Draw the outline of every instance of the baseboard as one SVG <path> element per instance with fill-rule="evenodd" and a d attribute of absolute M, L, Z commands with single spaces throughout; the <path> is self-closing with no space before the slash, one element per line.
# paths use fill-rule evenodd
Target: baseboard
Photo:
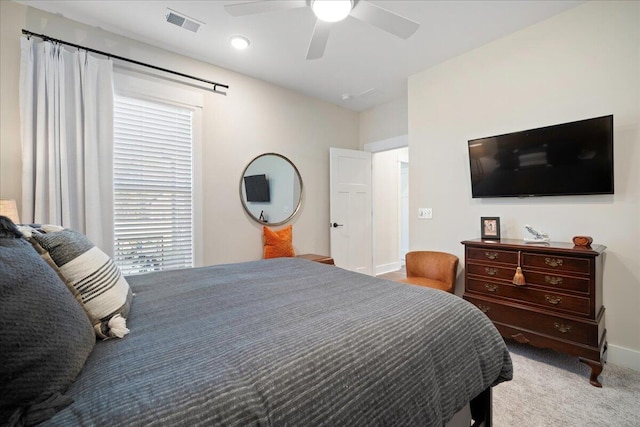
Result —
<path fill-rule="evenodd" d="M 605 356 L 607 362 L 619 366 L 632 369 L 640 372 L 640 351 L 634 350 L 619 346 L 609 344 L 607 352 Z"/>
<path fill-rule="evenodd" d="M 375 268 L 375 273 L 376 277 L 378 275 L 387 273 L 399 270 L 402 266 L 401 262 L 397 261 L 399 262 L 395 262 L 379 265 L 378 264 Z"/>

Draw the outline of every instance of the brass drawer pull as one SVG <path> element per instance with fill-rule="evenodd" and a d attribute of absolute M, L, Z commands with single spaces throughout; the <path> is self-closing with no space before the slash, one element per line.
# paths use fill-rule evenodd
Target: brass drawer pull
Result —
<path fill-rule="evenodd" d="M 497 290 L 498 286 L 493 284 L 485 284 L 485 288 L 490 292 L 495 292 Z"/>
<path fill-rule="evenodd" d="M 545 276 L 545 282 L 550 284 L 553 285 L 557 285 L 562 283 L 563 281 L 564 280 L 560 277 L 550 276 Z"/>
<path fill-rule="evenodd" d="M 486 313 L 490 311 L 490 307 L 487 307 L 489 306 L 479 304 L 478 307 L 483 313 Z"/>
<path fill-rule="evenodd" d="M 486 259 L 487 258 L 491 260 L 494 260 L 498 258 L 498 253 L 496 252 L 485 252 Z"/>
<path fill-rule="evenodd" d="M 488 275 L 495 276 L 497 274 L 498 270 L 499 269 L 486 267 L 485 270 L 485 271 Z"/>
<path fill-rule="evenodd" d="M 566 333 L 570 332 L 572 328 L 570 325 L 566 325 L 561 323 L 555 322 L 554 325 L 555 329 L 562 333 Z"/>
<path fill-rule="evenodd" d="M 558 296 L 549 295 L 545 295 L 545 300 L 551 304 L 556 305 L 560 304 L 562 302 L 562 298 Z"/>
<path fill-rule="evenodd" d="M 546 258 L 545 259 L 545 264 L 555 268 L 556 267 L 561 266 L 563 265 L 563 261 L 562 259 Z"/>

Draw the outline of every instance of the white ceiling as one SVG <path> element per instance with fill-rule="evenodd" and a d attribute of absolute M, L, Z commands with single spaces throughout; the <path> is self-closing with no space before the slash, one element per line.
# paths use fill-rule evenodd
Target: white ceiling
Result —
<path fill-rule="evenodd" d="M 583 3 L 583 1 L 546 0 L 450 1 L 387 1 L 367 0 L 419 23 L 419 30 L 406 41 L 351 17 L 333 25 L 323 59 L 305 60 L 309 41 L 314 27 L 315 17 L 309 7 L 277 11 L 258 15 L 234 17 L 225 12 L 223 5 L 242 2 L 230 0 L 198 1 L 181 0 L 135 1 L 108 0 L 104 1 L 67 1 L 42 0 L 18 2 L 84 23 L 273 83 L 357 111 L 362 111 L 406 95 L 408 76 Z M 196 34 L 164 21 L 168 8 L 205 23 Z M 237 51 L 228 45 L 229 36 L 239 34 L 250 38 L 251 46 L 246 51 Z M 352 99 L 343 101 L 343 94 L 353 95 Z M 216 81 L 216 77 L 198 76 Z"/>

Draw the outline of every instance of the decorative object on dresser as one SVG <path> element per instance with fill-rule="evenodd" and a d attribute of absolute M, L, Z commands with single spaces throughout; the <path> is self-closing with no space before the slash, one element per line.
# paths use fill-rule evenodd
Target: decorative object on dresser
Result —
<path fill-rule="evenodd" d="M 572 240 L 576 248 L 577 247 L 591 248 L 591 244 L 593 241 L 592 237 L 588 236 L 574 236 Z"/>
<path fill-rule="evenodd" d="M 571 243 L 550 242 L 542 244 L 525 244 L 520 240 L 503 239 L 499 242 L 488 242 L 478 239 L 460 242 L 465 246 L 465 290 L 463 298 L 475 305 L 489 317 L 503 336 L 538 347 L 549 348 L 575 356 L 591 368 L 590 383 L 597 387 L 601 387 L 598 377 L 603 369 L 603 356 L 607 348 L 604 316 L 605 308 L 602 303 L 603 271 L 603 253 L 607 247 L 593 244 L 591 248 L 575 246 Z M 526 280 L 523 285 L 513 285 L 518 264 Z"/>
<path fill-rule="evenodd" d="M 481 235 L 482 239 L 487 240 L 500 240 L 500 217 L 481 217 Z"/>
<path fill-rule="evenodd" d="M 525 225 L 524 228 L 525 233 L 524 234 L 524 241 L 532 243 L 545 243 L 551 241 L 547 233 L 535 230 L 534 228 L 529 225 Z"/>

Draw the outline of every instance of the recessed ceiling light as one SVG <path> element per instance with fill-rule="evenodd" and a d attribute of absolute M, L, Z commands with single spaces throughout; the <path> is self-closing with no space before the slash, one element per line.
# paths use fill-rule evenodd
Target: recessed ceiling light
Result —
<path fill-rule="evenodd" d="M 337 22 L 346 18 L 352 10 L 353 6 L 352 0 L 313 0 L 311 4 L 311 8 L 318 19 L 327 22 Z"/>
<path fill-rule="evenodd" d="M 243 36 L 237 35 L 232 37 L 231 36 L 230 42 L 233 47 L 239 50 L 243 50 L 249 47 L 250 43 L 249 39 Z"/>

